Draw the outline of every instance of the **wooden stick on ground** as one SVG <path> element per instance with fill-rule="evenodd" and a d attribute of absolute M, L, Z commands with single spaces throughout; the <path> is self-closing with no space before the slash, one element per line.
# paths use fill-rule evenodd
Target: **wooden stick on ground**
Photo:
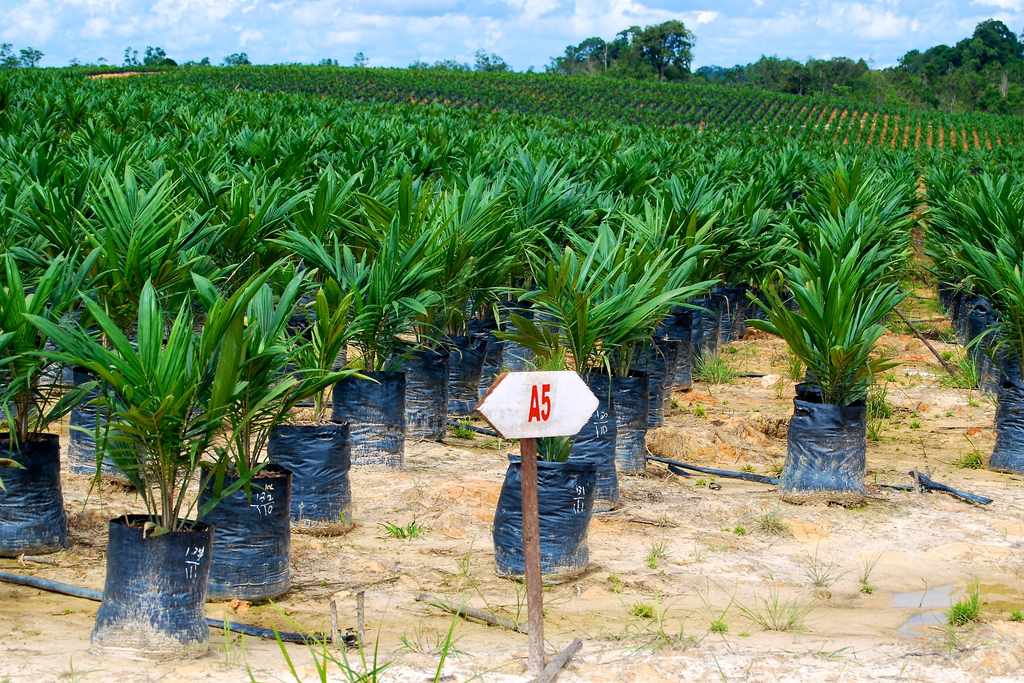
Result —
<path fill-rule="evenodd" d="M 462 617 L 475 619 L 491 625 L 498 626 L 521 633 L 526 634 L 528 629 L 525 624 L 513 621 L 467 605 L 457 607 L 435 597 L 425 594 L 420 594 L 415 599 L 419 602 L 426 602 L 436 606 L 448 612 Z"/>
<path fill-rule="evenodd" d="M 898 308 L 893 308 L 901 319 L 925 345 L 938 360 L 944 368 L 950 375 L 954 375 L 954 371 L 938 352 L 913 324 Z"/>
<path fill-rule="evenodd" d="M 529 683 L 550 683 L 561 669 L 566 665 L 573 655 L 580 651 L 582 647 L 581 639 L 575 638 L 570 645 L 560 653 L 546 666 L 541 674 L 536 678 L 531 680 Z"/>
<path fill-rule="evenodd" d="M 357 604 L 357 636 L 360 647 L 362 647 L 364 643 L 365 610 L 365 605 L 364 600 L 365 592 L 361 590 L 356 594 Z"/>
<path fill-rule="evenodd" d="M 340 641 L 338 627 L 338 614 L 336 601 L 332 598 L 330 605 L 330 614 L 331 626 L 332 644 L 335 649 L 339 649 L 339 645 Z"/>

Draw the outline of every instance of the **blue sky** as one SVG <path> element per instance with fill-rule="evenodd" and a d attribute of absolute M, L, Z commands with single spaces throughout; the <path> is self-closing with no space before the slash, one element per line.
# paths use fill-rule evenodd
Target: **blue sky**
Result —
<path fill-rule="evenodd" d="M 956 41 L 970 34 L 979 21 L 992 17 L 1003 20 L 1016 33 L 1024 32 L 1024 0 L 820 0 L 700 0 L 696 2 L 661 0 L 333 0 L 0 0 L 0 41 L 44 51 L 43 66 L 63 66 L 73 58 L 92 63 L 101 57 L 119 65 L 126 45 L 143 52 L 146 45 L 162 46 L 178 62 L 207 56 L 217 64 L 226 54 L 245 51 L 254 63 L 309 62 L 329 57 L 350 65 L 356 52 L 362 51 L 374 66 L 407 66 L 411 61 L 451 58 L 469 62 L 479 48 L 502 55 L 516 70 L 542 69 L 550 57 L 561 53 L 566 45 L 597 35 L 610 40 L 616 32 L 631 25 L 646 25 L 679 18 L 697 35 L 694 66 L 713 64 L 729 66 L 755 60 L 763 53 L 795 58 L 844 56 L 871 58 L 878 67 L 892 64 L 907 50 Z"/>

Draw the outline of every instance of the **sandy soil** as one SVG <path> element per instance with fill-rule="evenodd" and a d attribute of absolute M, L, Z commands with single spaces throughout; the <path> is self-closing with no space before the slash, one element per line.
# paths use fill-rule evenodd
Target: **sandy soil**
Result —
<path fill-rule="evenodd" d="M 787 505 L 770 486 L 704 477 L 679 478 L 653 463 L 646 477 L 623 477 L 620 508 L 594 517 L 589 536 L 591 565 L 583 577 L 545 590 L 546 636 L 551 653 L 580 636 L 584 649 L 560 676 L 559 681 L 1001 681 L 1024 680 L 1024 624 L 1010 621 L 1010 609 L 1024 609 L 1024 479 L 952 464 L 977 447 L 986 457 L 993 444 L 993 402 L 978 393 L 940 388 L 941 367 L 913 337 L 888 335 L 883 343 L 904 362 L 887 386 L 894 413 L 868 451 L 869 502 L 857 508 Z M 397 473 L 353 471 L 356 528 L 343 538 L 293 537 L 293 590 L 275 605 L 209 604 L 208 616 L 291 630 L 329 631 L 329 601 L 336 600 L 342 629 L 355 626 L 355 592 L 365 590 L 368 644 L 378 643 L 378 663 L 393 663 L 380 680 L 412 683 L 433 680 L 451 617 L 414 599 L 424 592 L 526 620 L 522 586 L 494 576 L 490 528 L 510 445 L 481 437 L 470 441 L 451 437 L 444 443 L 408 443 L 406 470 Z M 0 583 L 0 681 L 295 681 L 277 643 L 214 634 L 210 654 L 197 661 L 145 665 L 88 654 L 88 638 L 98 604 Z M 768 472 L 785 457 L 784 423 L 791 409 L 792 385 L 785 378 L 784 345 L 776 339 L 750 338 L 731 345 L 724 355 L 740 371 L 770 375 L 677 393 L 665 428 L 648 435 L 651 451 L 702 465 Z M 73 544 L 51 567 L 0 559 L 0 568 L 102 589 L 106 519 L 139 507 L 133 495 L 110 481 L 90 493 L 86 480 L 65 472 L 64 484 Z M 441 680 L 525 682 L 526 636 L 459 620 Z M 923 494 L 887 490 L 880 484 L 907 484 L 913 467 L 940 481 L 996 499 L 984 509 L 939 493 Z M 954 630 L 933 624 L 975 577 L 986 601 L 981 623 Z M 414 520 L 430 530 L 421 538 L 401 542 L 383 535 L 379 523 L 403 524 Z M 320 680 L 304 645 L 286 646 L 300 681 Z M 861 572 L 874 559 L 870 593 L 861 592 Z M 793 622 L 788 631 L 768 630 L 759 622 L 772 619 Z M 331 665 L 328 680 L 350 680 Z"/>

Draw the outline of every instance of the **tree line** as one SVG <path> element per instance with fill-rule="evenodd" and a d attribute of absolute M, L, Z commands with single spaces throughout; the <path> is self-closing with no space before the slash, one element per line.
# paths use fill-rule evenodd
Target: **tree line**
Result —
<path fill-rule="evenodd" d="M 829 59 L 810 58 L 804 61 L 765 55 L 755 62 L 729 67 L 710 65 L 690 71 L 695 36 L 679 20 L 640 29 L 634 26 L 619 33 L 610 42 L 596 36 L 567 47 L 562 55 L 552 58 L 546 69 L 547 73 L 714 84 L 804 95 L 844 96 L 882 106 L 907 105 L 956 113 L 975 111 L 1024 115 L 1024 42 L 1002 22 L 991 18 L 978 24 L 972 35 L 951 46 L 939 45 L 924 51 L 912 50 L 901 57 L 895 66 L 875 70 L 868 61 L 840 56 Z"/>

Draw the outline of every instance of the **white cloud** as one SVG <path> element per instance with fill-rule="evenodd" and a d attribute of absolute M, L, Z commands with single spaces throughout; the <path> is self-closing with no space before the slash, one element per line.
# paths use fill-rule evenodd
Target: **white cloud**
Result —
<path fill-rule="evenodd" d="M 993 6 L 1016 11 L 1020 11 L 1024 5 L 1024 1 L 1020 0 L 972 0 L 971 4 L 974 5 Z"/>
<path fill-rule="evenodd" d="M 30 0 L 29 2 L 14 6 L 6 15 L 0 15 L 4 18 L 0 23 L 4 28 L 0 33 L 3 38 L 21 43 L 33 44 L 38 50 L 38 45 L 46 44 L 54 35 L 59 22 L 49 4 L 44 0 Z"/>
<path fill-rule="evenodd" d="M 869 7 L 860 3 L 848 3 L 843 2 L 831 4 L 831 13 L 819 17 L 816 23 L 822 27 L 838 33 L 845 32 L 873 40 L 891 40 L 906 34 L 909 28 L 911 19 L 907 16 L 901 16 L 889 11 L 881 11 L 875 6 Z"/>
<path fill-rule="evenodd" d="M 239 46 L 243 47 L 247 46 L 248 43 L 263 40 L 263 32 L 255 29 L 245 29 L 240 32 L 238 42 Z"/>

